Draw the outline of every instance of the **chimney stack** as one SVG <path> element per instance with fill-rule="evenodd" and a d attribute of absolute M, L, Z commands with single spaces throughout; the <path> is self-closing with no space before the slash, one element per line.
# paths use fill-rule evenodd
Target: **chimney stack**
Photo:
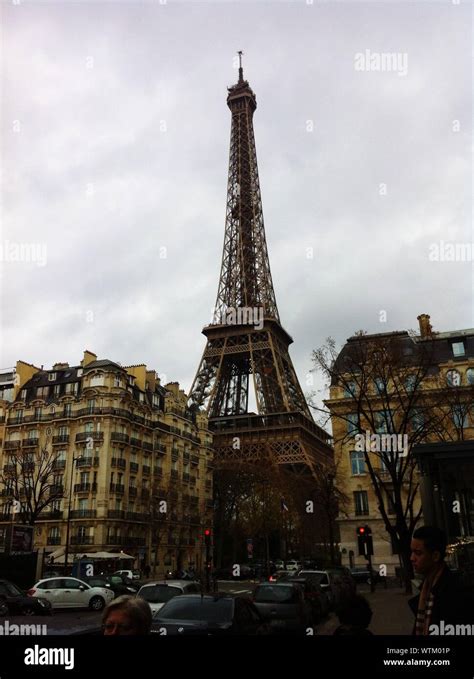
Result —
<path fill-rule="evenodd" d="M 420 335 L 422 339 L 423 338 L 431 337 L 433 333 L 432 332 L 432 327 L 430 323 L 430 315 L 426 314 L 422 314 L 417 317 L 417 319 L 419 322 Z"/>

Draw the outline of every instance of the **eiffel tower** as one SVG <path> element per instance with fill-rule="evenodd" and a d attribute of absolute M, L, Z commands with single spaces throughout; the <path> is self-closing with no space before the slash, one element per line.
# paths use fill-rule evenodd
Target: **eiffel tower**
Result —
<path fill-rule="evenodd" d="M 202 330 L 208 340 L 190 392 L 190 407 L 206 409 L 214 436 L 214 461 L 218 469 L 235 462 L 254 464 L 269 462 L 297 474 L 314 475 L 317 467 L 326 468 L 332 464 L 333 455 L 328 433 L 314 423 L 287 349 L 293 340 L 281 325 L 273 286 L 265 235 L 253 124 L 253 115 L 257 107 L 255 94 L 243 76 L 242 52 L 239 52 L 239 78 L 237 83 L 228 89 L 227 103 L 232 115 L 225 234 L 221 270 L 216 303 L 212 323 Z M 249 391 L 253 379 L 257 413 L 249 413 Z"/>

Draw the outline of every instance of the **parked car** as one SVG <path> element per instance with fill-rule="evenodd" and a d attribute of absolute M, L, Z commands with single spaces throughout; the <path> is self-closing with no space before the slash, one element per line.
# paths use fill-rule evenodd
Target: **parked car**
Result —
<path fill-rule="evenodd" d="M 34 598 L 29 596 L 22 590 L 9 580 L 0 579 L 0 616 L 13 615 L 51 615 L 51 603 L 45 598 Z"/>
<path fill-rule="evenodd" d="M 301 564 L 299 561 L 295 560 L 290 560 L 286 562 L 286 570 L 291 571 L 297 571 L 301 568 Z"/>
<path fill-rule="evenodd" d="M 271 582 L 277 582 L 283 579 L 287 579 L 292 577 L 296 572 L 297 571 L 279 570 L 269 576 L 268 581 Z"/>
<path fill-rule="evenodd" d="M 263 583 L 256 587 L 253 598 L 256 607 L 263 618 L 269 622 L 271 631 L 275 633 L 304 633 L 307 627 L 311 626 L 313 617 L 311 604 L 305 598 L 302 586 L 291 582 L 279 582 L 277 583 Z"/>
<path fill-rule="evenodd" d="M 136 581 L 131 580 L 125 576 L 121 575 L 99 575 L 95 576 L 89 576 L 83 580 L 92 587 L 103 587 L 110 588 L 113 592 L 115 597 L 122 595 L 136 595 L 139 588 L 135 584 Z"/>
<path fill-rule="evenodd" d="M 113 573 L 113 575 L 124 575 L 132 580 L 139 580 L 140 578 L 140 571 L 135 569 L 133 570 L 126 570 L 122 569 L 124 570 L 118 570 Z"/>
<path fill-rule="evenodd" d="M 151 582 L 144 585 L 139 589 L 137 595 L 149 603 L 152 613 L 156 614 L 169 601 L 176 596 L 188 594 L 201 594 L 201 585 L 197 582 L 182 580 L 163 580 L 161 581 Z"/>
<path fill-rule="evenodd" d="M 28 596 L 34 597 L 45 598 L 50 602 L 53 609 L 58 608 L 90 608 L 91 610 L 100 611 L 114 598 L 114 593 L 110 588 L 102 587 L 92 587 L 84 581 L 77 578 L 69 577 L 46 579 L 41 580 L 37 583 L 27 592 Z"/>
<path fill-rule="evenodd" d="M 277 571 L 281 570 L 285 570 L 285 565 L 283 560 L 279 559 L 277 559 L 274 564 Z"/>
<path fill-rule="evenodd" d="M 269 628 L 255 606 L 247 598 L 239 596 L 232 596 L 226 593 L 212 595 L 202 595 L 188 594 L 172 597 L 155 616 L 152 631 L 158 632 L 163 627 L 168 635 L 245 635 L 268 634 Z"/>

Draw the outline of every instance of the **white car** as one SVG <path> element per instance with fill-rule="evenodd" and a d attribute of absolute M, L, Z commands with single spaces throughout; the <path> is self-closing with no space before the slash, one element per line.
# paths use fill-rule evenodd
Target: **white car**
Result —
<path fill-rule="evenodd" d="M 295 560 L 290 560 L 286 562 L 286 570 L 291 571 L 296 571 L 300 569 L 301 567 L 301 563 Z"/>
<path fill-rule="evenodd" d="M 201 594 L 201 585 L 197 582 L 182 580 L 165 580 L 148 583 L 142 586 L 136 595 L 147 601 L 154 615 L 171 599 L 177 596 L 185 594 Z"/>
<path fill-rule="evenodd" d="M 140 574 L 138 570 L 118 570 L 113 573 L 113 575 L 123 575 L 127 577 L 131 580 L 136 580 L 140 579 Z"/>
<path fill-rule="evenodd" d="M 28 596 L 40 597 L 48 600 L 53 608 L 89 608 L 95 611 L 101 611 L 114 597 L 114 592 L 108 588 L 102 587 L 92 587 L 85 582 L 79 579 L 71 577 L 57 577 L 38 581 L 28 592 Z"/>

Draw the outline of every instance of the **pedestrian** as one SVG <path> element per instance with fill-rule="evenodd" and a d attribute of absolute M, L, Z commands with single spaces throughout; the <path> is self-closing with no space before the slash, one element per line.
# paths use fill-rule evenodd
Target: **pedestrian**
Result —
<path fill-rule="evenodd" d="M 418 635 L 440 634 L 440 625 L 444 631 L 446 625 L 461 625 L 474 623 L 474 611 L 472 598 L 462 585 L 457 575 L 452 572 L 444 561 L 446 550 L 446 536 L 441 529 L 431 526 L 423 526 L 413 533 L 411 544 L 411 560 L 415 573 L 423 577 L 423 583 L 419 594 L 408 601 L 409 605 L 415 616 L 413 634 Z"/>
<path fill-rule="evenodd" d="M 150 606 L 143 598 L 126 595 L 122 595 L 115 599 L 105 608 L 102 619 L 102 627 L 104 635 L 145 635 L 150 633 L 152 621 L 152 614 Z"/>
<path fill-rule="evenodd" d="M 353 595 L 344 598 L 336 611 L 340 624 L 333 634 L 339 636 L 372 636 L 372 632 L 367 629 L 372 619 L 372 610 L 366 599 L 360 595 Z"/>

